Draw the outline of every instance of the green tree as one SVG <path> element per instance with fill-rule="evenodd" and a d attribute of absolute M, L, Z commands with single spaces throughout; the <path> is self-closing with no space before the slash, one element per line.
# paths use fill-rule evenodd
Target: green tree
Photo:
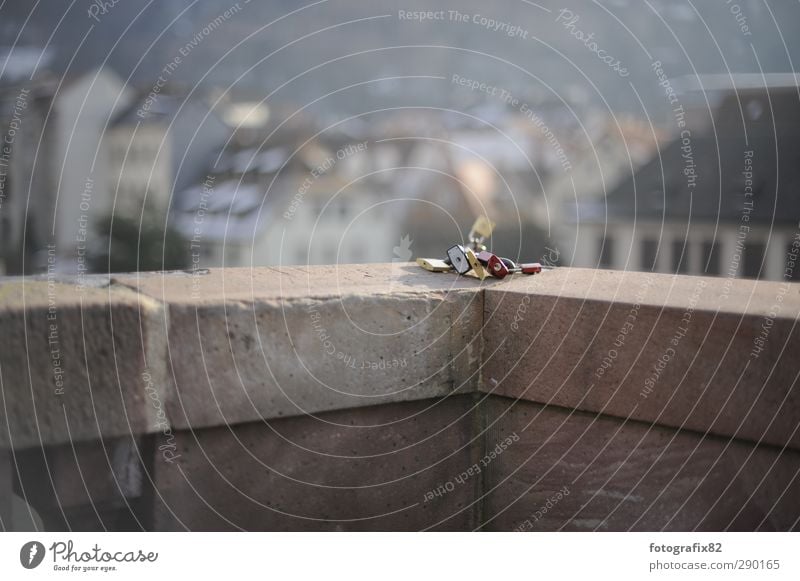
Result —
<path fill-rule="evenodd" d="M 93 272 L 127 272 L 165 270 L 179 270 L 188 266 L 187 242 L 180 234 L 170 227 L 165 227 L 166 213 L 148 204 L 141 216 L 117 215 L 106 216 L 97 222 L 98 242 L 90 251 L 89 264 Z"/>

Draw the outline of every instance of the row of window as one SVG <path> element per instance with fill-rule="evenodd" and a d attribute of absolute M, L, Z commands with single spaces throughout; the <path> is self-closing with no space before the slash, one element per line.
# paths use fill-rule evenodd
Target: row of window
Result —
<path fill-rule="evenodd" d="M 740 276 L 747 278 L 764 278 L 765 274 L 762 269 L 766 266 L 764 262 L 767 246 L 762 242 L 749 242 L 744 245 L 741 257 Z M 696 269 L 698 274 L 719 275 L 722 268 L 720 252 L 721 245 L 718 241 L 707 240 L 699 242 L 701 263 Z M 671 240 L 671 262 L 668 272 L 682 274 L 689 273 L 689 257 L 691 245 L 699 243 L 681 239 Z M 643 239 L 641 242 L 640 269 L 644 271 L 658 271 L 659 240 L 655 239 Z M 611 268 L 619 265 L 614 265 L 615 239 L 608 237 L 602 237 L 598 240 L 599 254 L 598 263 L 601 268 Z M 792 274 L 791 280 L 800 280 L 800 267 L 786 271 Z M 790 261 L 789 254 L 793 249 L 790 242 L 785 249 L 786 263 Z"/>

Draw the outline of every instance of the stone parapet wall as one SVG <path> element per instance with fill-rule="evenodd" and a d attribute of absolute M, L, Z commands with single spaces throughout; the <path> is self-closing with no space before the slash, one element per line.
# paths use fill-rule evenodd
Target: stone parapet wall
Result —
<path fill-rule="evenodd" d="M 237 269 L 88 278 L 82 288 L 68 278 L 0 279 L 0 390 L 0 482 L 3 528 L 198 530 L 584 530 L 797 529 L 800 516 L 800 401 L 798 397 L 800 285 L 562 268 L 539 275 L 486 281 L 427 272 L 411 264 Z"/>

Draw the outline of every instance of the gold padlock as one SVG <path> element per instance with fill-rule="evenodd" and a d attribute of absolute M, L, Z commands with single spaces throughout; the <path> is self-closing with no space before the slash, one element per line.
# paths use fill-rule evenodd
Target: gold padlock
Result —
<path fill-rule="evenodd" d="M 452 270 L 452 266 L 443 260 L 431 258 L 417 258 L 416 261 L 418 265 L 427 270 L 433 272 L 446 272 Z"/>
<path fill-rule="evenodd" d="M 470 231 L 470 239 L 476 238 L 485 239 L 491 237 L 494 228 L 496 224 L 490 220 L 487 216 L 482 215 L 476 219 Z"/>
<path fill-rule="evenodd" d="M 465 251 L 469 263 L 472 268 L 471 272 L 477 277 L 481 280 L 484 280 L 489 274 L 472 249 L 466 247 Z"/>

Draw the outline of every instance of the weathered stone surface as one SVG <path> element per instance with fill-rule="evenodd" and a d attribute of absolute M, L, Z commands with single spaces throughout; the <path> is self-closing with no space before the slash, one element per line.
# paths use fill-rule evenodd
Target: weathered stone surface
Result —
<path fill-rule="evenodd" d="M 11 470 L 7 449 L 25 459 L 15 477 L 34 497 L 48 527 L 59 529 L 158 529 L 363 530 L 472 529 L 484 521 L 487 529 L 510 530 L 523 524 L 565 486 L 570 488 L 531 528 L 672 530 L 787 529 L 798 519 L 798 453 L 770 446 L 800 447 L 798 396 L 800 285 L 563 269 L 531 277 L 486 281 L 426 272 L 411 264 L 334 267 L 232 269 L 201 275 L 165 273 L 97 279 L 80 294 L 68 280 L 0 280 L 0 331 L 6 339 L 0 355 L 0 470 Z M 142 473 L 130 469 L 130 450 L 106 455 L 100 441 L 132 441 L 129 434 L 144 435 Z M 479 470 L 467 473 L 508 438 L 517 436 Z M 63 381 L 63 395 L 54 390 L 54 351 Z M 488 397 L 487 408 L 474 408 L 472 397 Z M 495 424 L 491 423 L 517 398 L 521 400 Z M 47 315 L 55 308 L 56 340 Z"/>
<path fill-rule="evenodd" d="M 69 441 L 62 402 L 79 439 L 161 431 L 168 427 L 208 426 L 437 396 L 476 389 L 480 366 L 484 391 L 583 409 L 776 444 L 800 445 L 800 408 L 794 387 L 800 361 L 791 355 L 800 347 L 794 322 L 800 311 L 797 285 L 726 280 L 567 269 L 491 282 L 426 272 L 413 265 L 340 266 L 211 270 L 207 275 L 167 273 L 117 276 L 107 288 L 88 288 L 79 296 L 72 284 L 13 280 L 2 283 L 1 317 L 9 336 L 22 337 L 0 356 L 1 371 L 16 447 Z M 56 306 L 59 348 L 67 397 L 55 395 L 48 311 L 52 296 Z"/>
<path fill-rule="evenodd" d="M 446 398 L 325 413 L 318 417 L 299 417 L 177 434 L 179 458 L 170 463 L 156 456 L 154 472 L 157 489 L 156 530 L 372 530 L 469 529 L 475 525 L 473 510 L 463 510 L 475 495 L 481 481 L 476 478 L 465 481 L 443 495 L 426 500 L 426 494 L 456 477 L 474 462 L 475 449 L 471 444 L 474 400 L 469 396 L 453 396 Z"/>
<path fill-rule="evenodd" d="M 130 434 L 163 432 L 173 425 L 200 427 L 438 396 L 477 389 L 482 301 L 480 280 L 424 272 L 414 265 L 341 266 L 343 267 L 227 269 L 203 275 L 164 273 L 87 278 L 92 283 L 80 293 L 73 279 L 11 279 L 0 282 L 0 320 L 4 334 L 15 339 L 0 356 L 0 370 L 13 442 L 8 440 L 9 429 L 0 429 L 0 446 L 24 447 Z M 58 361 L 58 380 L 64 384 L 56 386 L 53 361 Z M 52 332 L 56 342 L 47 343 Z"/>
<path fill-rule="evenodd" d="M 491 393 L 590 411 L 751 440 L 800 448 L 800 387 L 796 384 L 800 368 L 800 329 L 794 325 L 800 313 L 800 285 L 775 283 L 571 269 L 560 269 L 529 278 L 518 278 L 485 291 L 485 360 L 482 389 Z"/>
<path fill-rule="evenodd" d="M 114 276 L 115 280 L 162 302 L 187 305 L 218 304 L 222 302 L 309 299 L 335 299 L 353 295 L 402 294 L 446 293 L 459 290 L 478 290 L 495 283 L 490 280 L 483 281 L 470 277 L 461 277 L 446 273 L 431 273 L 412 263 L 370 264 L 235 268 L 200 270 L 193 273 L 141 273 Z"/>
<path fill-rule="evenodd" d="M 540 531 L 567 530 L 657 531 L 790 530 L 800 522 L 800 453 L 654 426 L 521 401 L 493 397 L 487 408 L 488 435 L 494 442 L 515 433 L 521 438 L 489 465 L 483 522 L 485 530 L 523 530 Z"/>
<path fill-rule="evenodd" d="M 468 289 L 447 290 L 442 283 L 449 282 L 470 288 L 479 282 L 421 271 L 422 281 L 381 277 L 370 283 L 375 271 L 353 266 L 334 269 L 321 267 L 308 272 L 295 268 L 277 273 L 270 269 L 220 271 L 204 276 L 179 276 L 168 281 L 169 293 L 159 294 L 158 278 L 140 279 L 136 288 L 166 302 L 170 313 L 169 356 L 178 395 L 168 405 L 172 424 L 178 428 L 222 425 L 384 403 L 442 396 L 477 389 L 482 311 L 482 294 Z"/>
<path fill-rule="evenodd" d="M 4 408 L 0 414 L 0 447 L 20 448 L 156 431 L 158 422 L 157 410 L 147 395 L 143 380 L 145 372 L 159 378 L 156 383 L 162 387 L 167 383 L 164 371 L 165 327 L 164 312 L 157 303 L 124 287 L 88 288 L 81 294 L 73 284 L 43 281 L 25 282 L 16 280 L 0 282 L 0 328 L 6 339 L 0 352 L 0 379 L 2 383 Z"/>

